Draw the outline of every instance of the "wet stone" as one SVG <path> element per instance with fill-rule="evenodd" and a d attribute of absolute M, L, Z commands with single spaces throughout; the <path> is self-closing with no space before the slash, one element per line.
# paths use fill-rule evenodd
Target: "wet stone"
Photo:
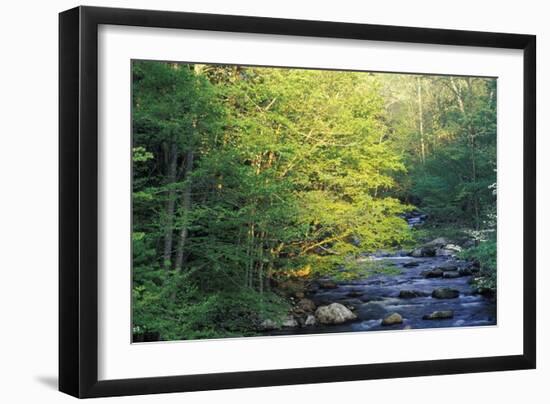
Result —
<path fill-rule="evenodd" d="M 460 293 L 458 290 L 450 288 L 437 288 L 439 289 L 435 289 L 432 293 L 432 298 L 443 299 L 451 299 L 458 298 Z"/>
<path fill-rule="evenodd" d="M 455 313 L 451 310 L 444 310 L 440 311 L 435 311 L 429 314 L 423 316 L 424 321 L 425 320 L 434 320 L 449 319 L 453 318 L 454 314 Z"/>

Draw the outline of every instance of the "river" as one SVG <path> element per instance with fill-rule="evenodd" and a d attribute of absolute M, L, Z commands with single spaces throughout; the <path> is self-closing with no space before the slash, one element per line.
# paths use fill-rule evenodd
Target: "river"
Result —
<path fill-rule="evenodd" d="M 469 282 L 473 275 L 454 277 L 426 277 L 425 273 L 440 267 L 451 267 L 446 271 L 458 274 L 460 269 L 468 268 L 469 264 L 453 256 L 425 257 L 417 258 L 400 254 L 380 254 L 365 256 L 363 260 L 379 261 L 395 267 L 399 273 L 391 275 L 380 274 L 361 279 L 342 281 L 331 279 L 332 288 L 323 288 L 319 282 L 305 295 L 318 306 L 339 303 L 351 309 L 358 319 L 341 324 L 290 328 L 273 331 L 270 335 L 284 335 L 335 332 L 369 331 L 449 327 L 482 326 L 496 325 L 496 298 L 475 294 Z M 456 298 L 439 299 L 432 296 L 432 292 L 440 288 L 450 288 L 460 292 Z M 399 313 L 403 319 L 402 323 L 393 325 L 382 325 L 382 319 L 393 313 Z M 452 318 L 432 320 L 422 318 L 436 311 L 452 311 Z M 420 296 L 412 297 L 403 297 L 402 291 L 413 291 Z"/>

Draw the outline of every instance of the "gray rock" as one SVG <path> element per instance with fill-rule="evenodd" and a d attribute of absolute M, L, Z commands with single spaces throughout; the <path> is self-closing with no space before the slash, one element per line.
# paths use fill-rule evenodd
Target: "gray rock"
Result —
<path fill-rule="evenodd" d="M 438 266 L 438 270 L 439 269 L 443 271 L 454 271 L 458 270 L 458 265 L 454 262 L 446 262 Z"/>
<path fill-rule="evenodd" d="M 442 256 L 452 256 L 456 253 L 454 251 L 443 248 L 439 248 L 437 249 L 436 250 L 435 255 L 439 257 Z"/>
<path fill-rule="evenodd" d="M 445 310 L 441 311 L 435 311 L 429 314 L 423 316 L 424 321 L 425 320 L 432 320 L 449 319 L 453 318 L 454 314 L 455 313 L 451 310 Z"/>
<path fill-rule="evenodd" d="M 458 297 L 460 293 L 458 290 L 449 288 L 437 288 L 439 289 L 435 289 L 432 293 L 432 298 L 443 299 L 449 299 L 458 298 Z"/>
<path fill-rule="evenodd" d="M 285 328 L 291 328 L 298 327 L 299 325 L 298 321 L 292 316 L 289 315 L 289 316 L 284 319 L 281 325 Z"/>
<path fill-rule="evenodd" d="M 446 250 L 455 251 L 453 252 L 457 253 L 462 251 L 462 249 L 459 245 L 453 244 L 446 244 L 443 248 Z"/>
<path fill-rule="evenodd" d="M 434 247 L 428 246 L 425 246 L 417 248 L 410 252 L 410 256 L 415 257 L 432 257 L 436 255 L 436 248 Z"/>
<path fill-rule="evenodd" d="M 403 267 L 408 268 L 416 267 L 420 265 L 420 262 L 416 261 L 410 261 L 412 262 L 408 262 L 404 264 L 403 263 Z"/>
<path fill-rule="evenodd" d="M 420 297 L 428 296 L 428 294 L 424 292 L 413 290 L 401 290 L 398 297 L 406 299 Z"/>
<path fill-rule="evenodd" d="M 443 272 L 440 268 L 437 269 L 426 271 L 421 272 L 421 275 L 427 278 L 433 278 L 442 277 L 443 273 Z"/>
<path fill-rule="evenodd" d="M 307 315 L 307 316 L 304 322 L 304 326 L 308 327 L 311 326 L 315 326 L 317 322 L 315 316 L 313 315 Z"/>
<path fill-rule="evenodd" d="M 424 244 L 424 247 L 441 247 L 445 245 L 449 244 L 449 242 L 446 238 L 442 237 L 439 237 L 429 242 Z"/>
<path fill-rule="evenodd" d="M 404 321 L 403 320 L 402 316 L 398 313 L 395 312 L 387 316 L 382 320 L 381 324 L 385 326 L 400 324 Z"/>
<path fill-rule="evenodd" d="M 317 321 L 323 324 L 339 324 L 343 323 L 347 321 L 355 320 L 357 317 L 353 312 L 343 305 L 338 303 L 332 303 L 331 305 L 318 307 L 315 313 L 315 317 Z"/>
<path fill-rule="evenodd" d="M 422 257 L 423 251 L 423 249 L 421 248 L 417 248 L 410 252 L 410 256 L 415 257 Z"/>

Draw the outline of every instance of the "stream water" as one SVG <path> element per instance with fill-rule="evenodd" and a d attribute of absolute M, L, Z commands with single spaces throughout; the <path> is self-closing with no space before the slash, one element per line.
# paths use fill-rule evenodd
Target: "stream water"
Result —
<path fill-rule="evenodd" d="M 352 309 L 357 316 L 357 320 L 337 325 L 316 325 L 311 327 L 283 329 L 272 333 L 278 335 L 291 334 L 409 329 L 448 327 L 496 325 L 496 299 L 475 294 L 469 283 L 472 276 L 462 276 L 454 278 L 426 277 L 422 273 L 443 266 L 456 265 L 458 269 L 467 267 L 468 263 L 449 256 L 416 258 L 409 256 L 381 254 L 382 256 L 369 256 L 364 259 L 376 261 L 384 261 L 388 264 L 393 264 L 400 273 L 395 275 L 380 274 L 361 279 L 346 281 L 331 280 L 337 285 L 331 289 L 315 288 L 306 296 L 318 306 L 333 303 L 340 303 Z M 432 297 L 432 292 L 439 288 L 450 288 L 460 291 L 457 298 L 440 299 Z M 453 317 L 447 319 L 427 320 L 422 317 L 433 312 L 452 309 Z M 387 326 L 381 324 L 383 318 L 394 312 L 399 313 L 403 318 L 403 323 Z M 421 292 L 422 296 L 408 298 L 400 297 L 400 292 L 404 290 Z M 419 222 L 415 216 L 410 224 L 414 225 Z"/>

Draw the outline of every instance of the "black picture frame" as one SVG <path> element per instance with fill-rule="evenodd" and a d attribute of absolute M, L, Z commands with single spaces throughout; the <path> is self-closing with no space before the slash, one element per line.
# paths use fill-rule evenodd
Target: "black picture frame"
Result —
<path fill-rule="evenodd" d="M 59 390 L 79 398 L 283 385 L 495 371 L 536 368 L 536 259 L 535 220 L 536 174 L 535 170 L 536 70 L 536 36 L 525 35 L 343 23 L 159 11 L 86 7 L 79 7 L 60 13 L 59 20 L 59 320 Z M 98 28 L 100 24 L 318 37 L 497 48 L 523 49 L 524 66 L 523 115 L 524 223 L 523 252 L 523 351 L 521 355 L 324 367 L 304 368 L 98 381 L 98 138 Z"/>

